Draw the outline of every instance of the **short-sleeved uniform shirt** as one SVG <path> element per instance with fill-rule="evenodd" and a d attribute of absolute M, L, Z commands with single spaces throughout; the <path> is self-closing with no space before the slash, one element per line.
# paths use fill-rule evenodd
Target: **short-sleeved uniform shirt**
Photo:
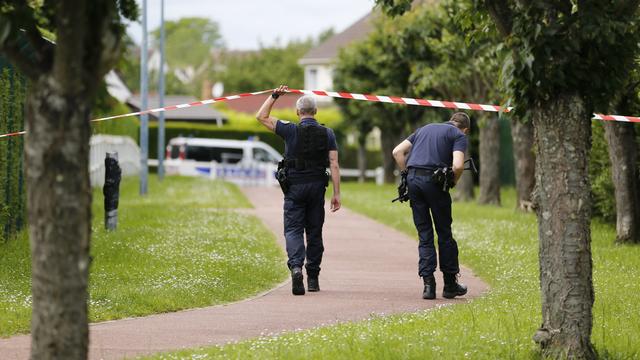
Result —
<path fill-rule="evenodd" d="M 276 123 L 275 133 L 284 139 L 285 143 L 285 153 L 284 157 L 290 159 L 295 158 L 295 152 L 297 144 L 297 125 L 287 121 L 278 120 Z M 293 168 L 290 168 L 288 174 L 290 179 L 294 180 L 309 177 L 324 175 L 325 169 L 313 169 L 297 170 Z M 336 138 L 332 129 L 327 128 L 328 149 L 329 151 L 338 150 Z M 300 125 L 322 126 L 313 118 L 305 118 L 300 121 Z"/>
<path fill-rule="evenodd" d="M 468 145 L 468 141 L 466 135 L 454 125 L 450 123 L 436 123 L 423 126 L 406 139 L 413 144 L 407 162 L 407 167 L 412 168 L 423 168 L 432 170 L 436 167 L 444 165 L 451 167 L 453 160 L 453 151 L 459 151 L 466 152 Z"/>

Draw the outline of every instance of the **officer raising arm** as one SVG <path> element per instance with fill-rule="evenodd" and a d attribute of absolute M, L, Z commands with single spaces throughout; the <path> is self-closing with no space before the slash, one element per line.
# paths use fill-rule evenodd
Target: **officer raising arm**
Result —
<path fill-rule="evenodd" d="M 451 198 L 448 192 L 448 184 L 442 184 L 437 173 L 447 173 L 448 167 L 453 169 L 453 184 L 458 181 L 464 170 L 464 159 L 467 148 L 467 137 L 470 127 L 470 119 L 465 113 L 455 113 L 447 123 L 429 124 L 420 128 L 408 138 L 399 144 L 393 151 L 393 155 L 408 185 L 408 193 L 414 221 L 419 237 L 419 275 L 424 279 L 423 299 L 434 299 L 436 286 L 434 274 L 437 264 L 436 256 L 439 255 L 440 269 L 443 273 L 444 281 L 443 297 L 452 298 L 466 294 L 467 288 L 456 281 L 459 271 L 457 242 L 453 239 L 451 228 L 452 221 Z M 439 254 L 435 251 L 433 224 L 438 236 Z"/>
<path fill-rule="evenodd" d="M 306 256 L 307 287 L 310 292 L 320 291 L 318 278 L 324 249 L 322 235 L 322 230 L 325 216 L 324 209 L 324 197 L 329 177 L 325 168 L 330 167 L 333 186 L 333 195 L 331 199 L 331 211 L 334 212 L 340 209 L 340 178 L 336 138 L 332 129 L 320 125 L 314 118 L 317 111 L 315 98 L 310 95 L 301 96 L 296 103 L 296 112 L 300 121 L 298 125 L 269 116 L 276 100 L 288 91 L 288 86 L 281 85 L 267 98 L 256 114 L 256 118 L 266 127 L 285 140 L 285 151 L 284 158 L 279 166 L 278 174 L 284 194 L 284 232 L 288 257 L 287 265 L 291 271 L 292 281 L 292 294 L 297 295 L 305 295 L 302 270 Z M 304 238 L 306 232 L 306 249 Z"/>

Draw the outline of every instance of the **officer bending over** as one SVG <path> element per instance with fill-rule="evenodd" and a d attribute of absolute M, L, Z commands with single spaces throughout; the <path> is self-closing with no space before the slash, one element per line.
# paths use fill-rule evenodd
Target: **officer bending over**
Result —
<path fill-rule="evenodd" d="M 419 235 L 419 276 L 423 277 L 424 285 L 423 299 L 434 299 L 436 283 L 433 275 L 436 269 L 437 263 L 432 220 L 438 237 L 440 269 L 443 273 L 444 281 L 443 297 L 452 298 L 466 294 L 467 287 L 457 282 L 459 271 L 457 242 L 453 239 L 451 227 L 452 219 L 451 198 L 446 187 L 433 176 L 438 169 L 449 167 L 453 168 L 453 186 L 457 182 L 464 170 L 464 159 L 468 144 L 467 136 L 470 128 L 470 119 L 465 113 L 455 113 L 447 123 L 434 123 L 421 127 L 393 150 L 393 155 L 403 175 L 407 177 L 408 191 L 414 222 Z"/>
<path fill-rule="evenodd" d="M 331 169 L 330 175 L 333 185 L 333 195 L 331 199 L 331 211 L 334 212 L 341 208 L 340 197 L 340 179 L 336 138 L 332 129 L 320 125 L 314 118 L 317 111 L 316 101 L 312 95 L 301 96 L 297 101 L 295 109 L 300 121 L 298 125 L 269 116 L 273 106 L 278 97 L 287 92 L 288 87 L 281 85 L 269 96 L 259 110 L 256 117 L 263 125 L 284 139 L 285 143 L 285 155 L 282 164 L 285 179 L 279 179 L 284 192 L 284 232 L 288 257 L 288 266 L 291 271 L 292 281 L 292 291 L 294 295 L 305 295 L 302 268 L 306 255 L 306 266 L 308 292 L 320 291 L 318 279 L 324 249 L 322 235 L 322 230 L 325 216 L 324 207 L 324 198 L 329 176 L 326 171 L 327 166 Z M 307 245 L 305 250 L 304 235 L 306 231 Z"/>

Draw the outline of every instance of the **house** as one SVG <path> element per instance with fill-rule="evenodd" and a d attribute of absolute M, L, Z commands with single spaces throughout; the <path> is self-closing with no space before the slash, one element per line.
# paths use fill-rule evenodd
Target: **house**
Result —
<path fill-rule="evenodd" d="M 185 108 L 181 108 L 165 112 L 165 121 L 171 121 L 192 122 L 210 124 L 215 124 L 221 126 L 228 121 L 222 113 L 207 105 Z M 195 102 L 199 100 L 190 96 L 185 96 L 167 95 L 164 99 L 164 107 L 169 106 Z M 139 93 L 129 98 L 125 103 L 134 111 L 141 111 L 141 98 Z M 148 108 L 159 108 L 159 96 L 156 94 L 150 94 L 148 98 Z M 150 120 L 157 120 L 159 114 L 155 113 L 149 113 Z"/>
<path fill-rule="evenodd" d="M 133 95 L 130 90 L 116 71 L 112 70 L 106 74 L 104 78 L 107 90 L 110 96 L 118 100 L 119 102 L 124 103 Z"/>
<path fill-rule="evenodd" d="M 335 67 L 335 63 L 340 49 L 356 41 L 365 39 L 368 34 L 373 28 L 372 20 L 375 14 L 371 12 L 353 24 L 342 32 L 331 37 L 318 46 L 312 49 L 303 56 L 298 62 L 304 69 L 305 89 L 314 90 L 333 90 L 333 72 Z M 321 97 L 317 100 L 324 101 L 331 101 L 331 98 L 325 97 Z"/>
<path fill-rule="evenodd" d="M 364 40 L 373 29 L 373 22 L 380 13 L 378 10 L 373 10 L 343 31 L 331 37 L 318 46 L 312 49 L 299 59 L 298 64 L 304 67 L 305 89 L 312 90 L 337 90 L 333 88 L 333 71 L 335 67 L 335 62 L 339 53 L 340 49 L 352 43 L 360 40 Z M 412 0 L 413 7 L 422 6 L 432 6 L 438 3 L 440 0 Z M 330 101 L 331 98 L 321 96 L 320 101 Z"/>

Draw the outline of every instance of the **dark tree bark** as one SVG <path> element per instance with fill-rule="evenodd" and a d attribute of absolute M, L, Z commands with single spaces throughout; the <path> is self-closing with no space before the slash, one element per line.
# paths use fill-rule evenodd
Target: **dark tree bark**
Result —
<path fill-rule="evenodd" d="M 511 130 L 514 150 L 515 170 L 516 187 L 517 195 L 517 208 L 526 211 L 532 211 L 532 193 L 534 189 L 535 181 L 535 164 L 534 141 L 534 130 L 532 122 L 522 122 L 515 119 L 511 124 Z"/>
<path fill-rule="evenodd" d="M 534 195 L 538 220 L 540 275 L 543 324 L 534 337 L 541 346 L 545 355 L 562 358 L 595 359 L 595 353 L 590 338 L 592 327 L 592 308 L 594 300 L 594 292 L 592 284 L 592 271 L 590 225 L 590 186 L 588 172 L 588 155 L 591 144 L 591 114 L 580 95 L 565 95 L 559 94 L 555 100 L 532 110 L 534 127 L 536 132 L 536 189 Z"/>
<path fill-rule="evenodd" d="M 85 96 L 79 93 L 71 94 L 61 93 L 56 86 L 60 83 L 52 77 L 44 77 L 32 86 L 27 107 L 27 139 L 25 147 L 28 201 L 29 232 L 32 251 L 32 289 L 33 299 L 32 334 L 32 359 L 60 358 L 71 359 L 84 359 L 87 355 L 88 336 L 87 313 L 87 295 L 91 214 L 91 196 L 88 169 L 90 127 L 88 122 L 89 112 Z"/>
<path fill-rule="evenodd" d="M 608 145 L 610 158 L 612 166 L 612 178 L 615 189 L 616 209 L 616 229 L 617 233 L 616 241 L 622 243 L 640 243 L 640 195 L 637 162 L 637 145 L 634 128 L 634 124 L 610 121 L 604 122 L 605 135 Z"/>
<path fill-rule="evenodd" d="M 395 160 L 392 155 L 392 151 L 395 147 L 399 143 L 404 140 L 404 139 L 401 133 L 391 131 L 391 130 L 381 130 L 381 146 L 383 154 L 384 182 L 388 184 L 394 184 L 396 181 L 396 177 L 394 173 L 396 169 L 396 164 Z"/>
<path fill-rule="evenodd" d="M 358 142 L 357 161 L 359 173 L 358 182 L 363 184 L 366 180 L 365 173 L 367 169 L 367 161 L 366 140 L 366 136 L 368 135 L 361 132 L 358 135 Z"/>
<path fill-rule="evenodd" d="M 0 49 L 31 81 L 26 104 L 25 175 L 27 192 L 28 220 L 32 267 L 32 292 L 31 359 L 86 359 L 88 348 L 87 298 L 91 225 L 91 192 L 88 172 L 90 127 L 90 111 L 100 80 L 117 58 L 123 28 L 119 21 L 119 11 L 127 12 L 131 19 L 135 17 L 135 3 L 129 0 L 95 0 L 90 2 L 79 0 L 45 1 L 39 14 L 25 2 L 15 2 L 14 6 L 2 9 L 17 19 L 7 38 L 0 41 Z M 43 40 L 40 34 L 38 19 L 45 17 L 55 28 L 56 44 Z M 22 52 L 20 43 L 25 38 L 31 47 L 29 57 Z"/>
<path fill-rule="evenodd" d="M 479 123 L 480 131 L 479 151 L 480 155 L 480 193 L 478 202 L 481 204 L 487 204 L 500 205 L 500 180 L 499 157 L 500 139 L 499 122 L 497 117 L 490 115 L 482 118 Z"/>
<path fill-rule="evenodd" d="M 455 193 L 453 195 L 453 200 L 455 201 L 468 202 L 474 200 L 474 184 L 473 173 L 470 171 L 464 171 L 460 179 L 456 185 L 455 189 Z M 466 154 L 467 155 L 465 159 L 469 159 L 470 150 L 468 147 Z"/>

